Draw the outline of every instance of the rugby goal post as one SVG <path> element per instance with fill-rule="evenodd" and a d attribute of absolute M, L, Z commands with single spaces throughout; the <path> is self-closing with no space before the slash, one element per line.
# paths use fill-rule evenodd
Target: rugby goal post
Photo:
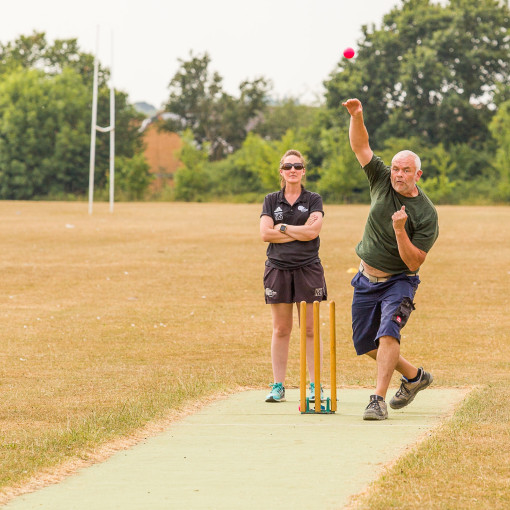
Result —
<path fill-rule="evenodd" d="M 90 153 L 89 178 L 89 205 L 88 210 L 90 215 L 93 211 L 95 161 L 96 139 L 96 131 L 106 133 L 110 132 L 110 151 L 109 174 L 109 209 L 112 214 L 114 207 L 114 185 L 115 169 L 114 165 L 115 151 L 115 94 L 113 82 L 113 31 L 111 37 L 111 55 L 110 78 L 110 126 L 106 127 L 97 126 L 98 76 L 99 26 L 96 34 L 96 48 L 94 60 L 93 90 Z"/>

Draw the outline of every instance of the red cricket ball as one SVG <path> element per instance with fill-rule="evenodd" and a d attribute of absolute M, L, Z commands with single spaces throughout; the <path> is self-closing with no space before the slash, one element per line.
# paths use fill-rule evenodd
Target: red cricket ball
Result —
<path fill-rule="evenodd" d="M 349 47 L 344 50 L 343 54 L 345 58 L 350 59 L 355 55 L 355 52 L 353 48 Z"/>

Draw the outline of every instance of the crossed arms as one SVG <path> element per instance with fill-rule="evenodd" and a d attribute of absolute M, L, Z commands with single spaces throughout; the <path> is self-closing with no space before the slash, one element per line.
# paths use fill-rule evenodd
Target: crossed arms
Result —
<path fill-rule="evenodd" d="M 321 212 L 317 211 L 311 213 L 308 219 L 304 225 L 288 225 L 284 234 L 279 229 L 281 224 L 274 224 L 273 218 L 264 214 L 260 220 L 260 232 L 262 241 L 273 243 L 285 243 L 297 240 L 302 241 L 309 241 L 315 239 L 319 234 L 322 226 L 323 216 Z"/>

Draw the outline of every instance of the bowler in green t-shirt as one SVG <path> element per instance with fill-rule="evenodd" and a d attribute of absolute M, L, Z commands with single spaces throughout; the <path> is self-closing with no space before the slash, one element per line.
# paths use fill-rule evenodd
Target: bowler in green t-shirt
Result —
<path fill-rule="evenodd" d="M 401 330 L 405 325 L 414 307 L 414 296 L 420 282 L 418 272 L 438 236 L 438 221 L 437 212 L 431 201 L 417 185 L 422 174 L 420 157 L 407 149 L 394 155 L 390 168 L 374 154 L 369 144 L 369 136 L 363 120 L 363 108 L 359 99 L 350 99 L 343 103 L 350 115 L 349 135 L 351 147 L 368 178 L 370 189 L 371 205 L 362 239 L 356 247 L 356 253 L 361 259 L 359 271 L 351 282 L 354 289 L 352 312 L 353 342 L 358 355 L 366 354 L 377 361 L 377 385 L 363 416 L 364 420 L 385 420 L 388 416 L 385 397 L 395 369 L 402 375 L 401 386 L 389 403 L 391 408 L 400 409 L 411 403 L 417 393 L 430 385 L 433 380 L 432 374 L 416 367 L 400 355 Z"/>

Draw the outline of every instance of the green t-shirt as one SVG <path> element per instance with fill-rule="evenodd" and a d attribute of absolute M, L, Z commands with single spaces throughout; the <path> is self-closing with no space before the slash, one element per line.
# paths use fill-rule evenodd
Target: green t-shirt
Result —
<path fill-rule="evenodd" d="M 370 186 L 371 205 L 362 240 L 356 247 L 356 252 L 359 257 L 372 267 L 391 274 L 397 274 L 410 271 L 399 255 L 397 242 L 393 227 L 392 215 L 403 206 L 408 217 L 404 227 L 413 245 L 426 252 L 430 250 L 437 238 L 439 232 L 437 211 L 431 201 L 419 187 L 417 197 L 406 197 L 395 191 L 391 184 L 391 170 L 380 158 L 374 155 L 371 161 L 363 168 L 368 178 Z"/>

